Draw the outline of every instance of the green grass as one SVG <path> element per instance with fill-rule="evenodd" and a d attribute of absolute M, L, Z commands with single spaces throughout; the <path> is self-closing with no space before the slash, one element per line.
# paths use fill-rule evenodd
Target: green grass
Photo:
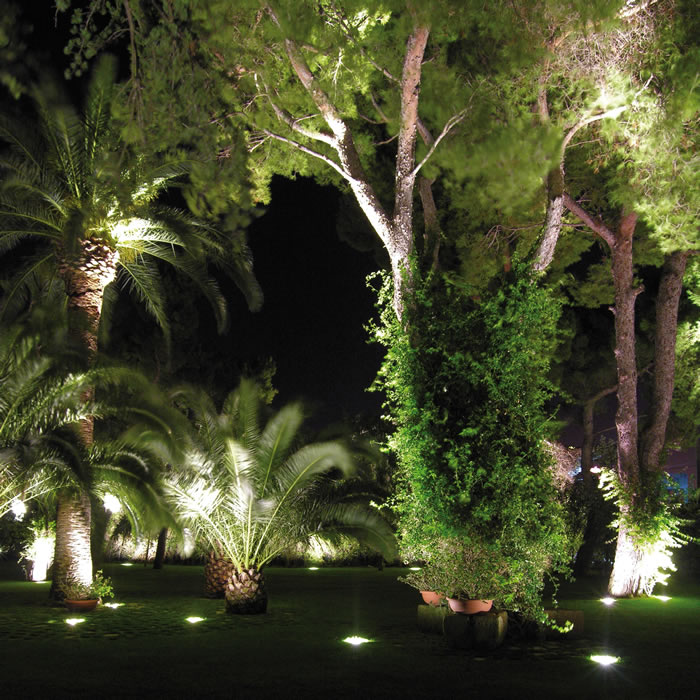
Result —
<path fill-rule="evenodd" d="M 268 569 L 269 611 L 266 616 L 228 616 L 221 602 L 202 598 L 202 567 L 167 566 L 163 571 L 107 564 L 104 572 L 114 578 L 116 599 L 125 606 L 112 610 L 104 607 L 83 616 L 86 621 L 72 628 L 64 622 L 71 614 L 47 603 L 48 585 L 19 581 L 13 568 L 0 569 L 0 644 L 3 698 L 215 697 L 312 698 L 596 698 L 642 698 L 693 697 L 695 693 L 695 663 L 700 641 L 700 586 L 693 582 L 669 587 L 672 600 L 664 603 L 656 599 L 624 600 L 607 609 L 599 600 L 604 588 L 603 581 L 588 579 L 561 588 L 559 607 L 581 609 L 586 614 L 584 639 L 507 645 L 490 654 L 448 649 L 442 637 L 423 634 L 415 628 L 418 593 L 395 580 L 403 570 L 359 568 L 309 569 Z M 603 669 L 590 662 L 589 654 L 603 651 L 622 658 L 620 665 Z M 343 638 L 354 633 L 374 640 L 358 648 L 341 643 Z M 206 620 L 194 625 L 185 622 L 186 616 L 200 616 Z"/>

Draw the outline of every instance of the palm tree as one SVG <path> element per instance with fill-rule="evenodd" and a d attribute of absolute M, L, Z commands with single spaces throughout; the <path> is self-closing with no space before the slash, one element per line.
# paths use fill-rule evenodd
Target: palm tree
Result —
<path fill-rule="evenodd" d="M 0 193 L 0 255 L 31 241 L 33 252 L 18 271 L 8 294 L 9 298 L 39 271 L 52 271 L 64 282 L 71 333 L 86 351 L 90 362 L 96 357 L 99 325 L 106 296 L 115 281 L 128 288 L 142 301 L 168 337 L 168 321 L 158 272 L 160 263 L 169 264 L 195 281 L 213 305 L 221 329 L 225 322 L 225 302 L 215 281 L 206 273 L 206 259 L 221 267 L 242 289 L 252 310 L 259 308 L 263 297 L 253 274 L 250 254 L 243 237 L 229 236 L 177 210 L 158 203 L 158 196 L 189 171 L 187 160 L 154 165 L 120 144 L 110 114 L 115 95 L 116 62 L 108 57 L 98 62 L 90 85 L 82 117 L 69 107 L 56 107 L 43 91 L 34 93 L 39 121 L 31 126 L 0 119 L 0 138 L 9 145 L 0 162 L 4 177 Z M 64 538 L 83 540 L 90 521 L 90 504 L 86 491 L 58 498 L 57 549 Z M 93 440 L 93 420 L 88 417 L 81 421 L 81 435 L 87 449 Z M 85 387 L 85 397 L 90 397 L 91 387 Z M 62 528 L 61 521 L 72 524 Z"/>
<path fill-rule="evenodd" d="M 108 286 L 115 281 L 135 293 L 168 336 L 168 322 L 157 264 L 166 263 L 193 279 L 211 302 L 221 328 L 225 322 L 225 302 L 215 281 L 207 273 L 205 261 L 212 262 L 230 276 L 244 293 L 252 311 L 261 307 L 262 294 L 253 273 L 251 257 L 243 236 L 224 233 L 173 208 L 160 204 L 157 199 L 167 188 L 177 185 L 192 164 L 185 160 L 166 160 L 155 165 L 120 142 L 110 113 L 115 97 L 116 61 L 108 56 L 98 62 L 90 84 L 82 117 L 68 106 L 59 107 L 47 96 L 48 88 L 35 92 L 38 123 L 28 125 L 5 119 L 0 120 L 0 138 L 9 145 L 0 161 L 4 181 L 0 194 L 0 255 L 13 250 L 26 241 L 33 241 L 33 252 L 14 279 L 17 290 L 32 273 L 42 269 L 57 273 L 65 286 L 73 331 L 93 355 L 97 347 L 97 331 Z"/>
<path fill-rule="evenodd" d="M 87 369 L 69 369 L 76 363 L 70 353 L 52 355 L 47 352 L 49 332 L 40 336 L 19 324 L 1 330 L 0 339 L 0 472 L 1 509 L 5 510 L 7 502 L 19 497 L 26 501 L 52 491 L 57 497 L 57 518 L 52 595 L 61 599 L 63 585 L 71 578 L 88 585 L 92 582 L 92 563 L 90 547 L 91 519 L 90 494 L 117 493 L 130 507 L 128 512 L 135 514 L 147 504 L 151 509 L 160 505 L 156 481 L 158 464 L 164 459 L 174 459 L 177 450 L 173 437 L 183 432 L 183 426 L 172 429 L 178 422 L 178 414 L 161 401 L 150 382 L 138 372 L 122 368 L 93 366 Z M 85 441 L 82 426 L 96 418 L 110 418 L 114 423 L 131 426 L 120 438 Z"/>
<path fill-rule="evenodd" d="M 391 557 L 394 551 L 393 536 L 388 525 L 375 510 L 352 502 L 328 504 L 321 499 L 323 482 L 336 475 L 349 476 L 354 470 L 352 454 L 341 442 L 324 442 L 298 446 L 298 436 L 304 413 L 298 404 L 287 405 L 261 426 L 262 404 L 257 386 L 251 380 L 243 379 L 238 388 L 227 397 L 219 414 L 209 396 L 196 390 L 181 390 L 179 395 L 191 412 L 197 431 L 197 438 L 185 459 L 189 468 L 177 473 L 166 486 L 166 496 L 197 538 L 204 540 L 210 549 L 230 563 L 225 593 L 227 611 L 235 613 L 263 613 L 267 606 L 263 569 L 272 559 L 292 545 L 326 528 L 343 529 L 354 534 L 373 534 L 372 542 Z"/>

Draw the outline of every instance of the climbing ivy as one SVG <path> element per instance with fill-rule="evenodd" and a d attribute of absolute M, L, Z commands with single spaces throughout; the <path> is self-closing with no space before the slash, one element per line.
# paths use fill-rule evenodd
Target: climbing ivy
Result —
<path fill-rule="evenodd" d="M 550 292 L 533 280 L 524 266 L 494 279 L 489 288 L 476 297 L 469 288 L 449 283 L 441 275 L 423 276 L 414 268 L 413 290 L 405 319 L 399 324 L 390 305 L 390 287 L 386 278 L 379 292 L 380 323 L 373 327 L 374 337 L 386 347 L 386 356 L 375 386 L 386 391 L 388 418 L 394 428 L 388 446 L 395 452 L 400 471 L 399 487 L 394 506 L 398 515 L 402 557 L 437 564 L 439 543 L 458 540 L 470 552 L 495 552 L 499 561 L 498 580 L 483 596 L 495 591 L 502 604 L 538 617 L 540 595 L 546 570 L 564 572 L 571 544 L 561 500 L 552 480 L 551 459 L 543 448 L 547 427 L 544 405 L 554 390 L 546 378 L 555 342 L 559 306 Z M 472 588 L 468 567 L 463 568 L 464 590 Z"/>

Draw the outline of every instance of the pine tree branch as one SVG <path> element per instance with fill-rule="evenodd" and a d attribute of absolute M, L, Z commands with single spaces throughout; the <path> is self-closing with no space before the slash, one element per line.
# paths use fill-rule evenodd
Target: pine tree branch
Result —
<path fill-rule="evenodd" d="M 566 192 L 563 192 L 563 199 L 564 205 L 587 226 L 598 235 L 609 245 L 612 250 L 615 246 L 616 236 L 600 219 L 595 219 L 587 212 Z"/>
<path fill-rule="evenodd" d="M 414 168 L 420 86 L 423 58 L 429 34 L 429 28 L 420 26 L 415 28 L 407 40 L 401 84 L 401 103 L 399 133 L 396 159 L 394 220 L 402 222 L 401 225 L 410 228 L 412 206 L 413 186 L 419 168 Z"/>
<path fill-rule="evenodd" d="M 357 38 L 353 33 L 351 27 L 347 24 L 347 19 L 341 10 L 339 10 L 334 2 L 330 3 L 335 14 L 334 17 L 338 26 L 345 37 L 360 53 L 360 55 L 378 71 L 384 75 L 389 80 L 397 85 L 400 83 L 399 79 L 373 59 L 369 55 L 362 45 L 358 42 Z"/>
<path fill-rule="evenodd" d="M 325 143 L 334 148 L 336 147 L 336 138 L 332 135 L 313 130 L 307 129 L 300 124 L 301 119 L 293 117 L 290 113 L 278 106 L 272 98 L 269 90 L 265 84 L 265 94 L 278 120 L 284 123 L 293 131 L 307 138 Z M 303 119 L 310 118 L 305 116 Z"/>
<path fill-rule="evenodd" d="M 427 154 L 415 168 L 412 174 L 415 176 L 425 164 L 433 154 L 441 141 L 448 135 L 450 131 L 462 121 L 466 115 L 467 109 L 465 108 L 458 113 L 452 116 L 445 125 L 437 138 L 431 144 Z M 432 138 L 425 128 L 422 124 L 420 125 L 427 133 L 427 137 Z"/>

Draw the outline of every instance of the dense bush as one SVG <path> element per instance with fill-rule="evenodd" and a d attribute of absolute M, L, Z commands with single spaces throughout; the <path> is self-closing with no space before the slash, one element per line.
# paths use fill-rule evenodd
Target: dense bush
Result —
<path fill-rule="evenodd" d="M 423 280 L 414 269 L 414 293 L 409 297 L 405 320 L 399 323 L 390 307 L 387 284 L 380 293 L 381 324 L 374 328 L 375 336 L 386 348 L 386 357 L 377 384 L 387 392 L 389 417 L 395 428 L 389 443 L 396 454 L 400 472 L 399 487 L 394 506 L 398 514 L 401 554 L 407 560 L 421 560 L 436 567 L 445 541 L 462 543 L 461 561 L 482 560 L 485 551 L 494 559 L 492 591 L 481 590 L 480 597 L 494 597 L 499 604 L 537 616 L 545 571 L 564 572 L 572 551 L 563 505 L 553 482 L 553 461 L 543 445 L 546 434 L 545 402 L 552 392 L 547 377 L 559 308 L 551 294 L 521 269 L 494 281 L 490 289 L 474 299 L 468 289 L 450 284 L 441 277 Z M 467 565 L 462 572 L 464 592 L 475 588 Z"/>

